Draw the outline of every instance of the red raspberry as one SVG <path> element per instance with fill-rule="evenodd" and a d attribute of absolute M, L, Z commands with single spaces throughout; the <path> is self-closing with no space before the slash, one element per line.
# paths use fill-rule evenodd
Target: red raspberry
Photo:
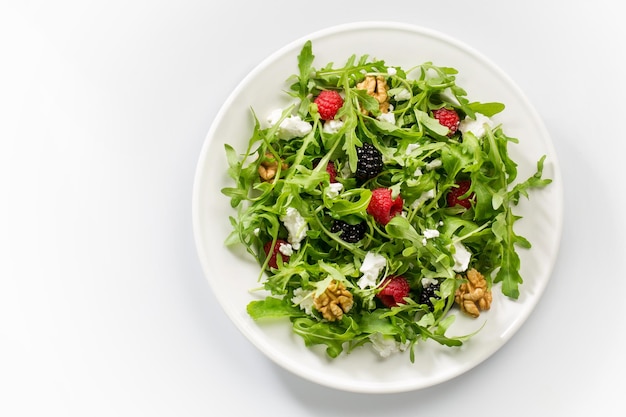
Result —
<path fill-rule="evenodd" d="M 330 183 L 335 183 L 338 181 L 336 180 L 337 174 L 336 167 L 332 161 L 329 161 L 326 167 L 326 171 L 327 171 L 330 177 Z"/>
<path fill-rule="evenodd" d="M 404 298 L 409 296 L 410 288 L 408 281 L 403 276 L 390 276 L 385 279 L 381 285 L 381 291 L 375 295 L 377 296 L 386 307 L 390 308 L 398 305 L 399 304 L 404 304 Z"/>
<path fill-rule="evenodd" d="M 329 161 L 326 167 L 326 172 L 329 174 L 330 178 L 330 183 L 335 183 L 337 182 L 336 177 L 337 177 L 337 173 L 336 168 L 333 162 L 334 161 Z M 321 160 L 318 159 L 313 162 L 313 167 L 316 168 Z"/>
<path fill-rule="evenodd" d="M 331 90 L 323 90 L 317 97 L 314 101 L 318 108 L 318 111 L 322 120 L 333 120 L 336 114 L 343 104 L 343 99 L 338 92 Z"/>
<path fill-rule="evenodd" d="M 445 108 L 441 108 L 433 111 L 433 117 L 438 120 L 441 125 L 448 127 L 449 131 L 448 136 L 452 136 L 457 130 L 460 122 L 459 116 L 455 110 Z"/>
<path fill-rule="evenodd" d="M 281 253 L 279 250 L 281 245 L 288 244 L 288 242 L 282 239 L 277 239 L 272 251 L 272 249 L 272 241 L 268 241 L 264 246 L 264 251 L 266 255 L 271 257 L 270 258 L 267 265 L 273 268 L 278 268 L 277 261 L 277 256 L 280 256 L 283 262 L 284 263 L 288 262 L 290 257 Z"/>
<path fill-rule="evenodd" d="M 468 192 L 471 186 L 471 180 L 461 180 L 456 182 L 459 187 L 451 188 L 447 195 L 447 203 L 449 207 L 454 207 L 455 205 L 459 205 L 467 209 L 471 209 L 471 201 L 474 200 L 475 196 L 473 192 L 466 198 L 459 198 Z"/>
<path fill-rule="evenodd" d="M 375 220 L 380 224 L 385 225 L 397 214 L 401 213 L 403 205 L 403 199 L 399 196 L 394 200 L 392 200 L 392 190 L 388 188 L 379 188 L 372 191 L 372 196 L 366 211 L 375 218 Z"/>

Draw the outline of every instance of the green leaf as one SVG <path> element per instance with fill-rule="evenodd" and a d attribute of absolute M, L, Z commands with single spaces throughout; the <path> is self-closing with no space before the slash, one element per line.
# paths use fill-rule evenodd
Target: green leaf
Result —
<path fill-rule="evenodd" d="M 255 320 L 274 318 L 291 317 L 295 315 L 300 315 L 302 314 L 299 308 L 293 306 L 284 300 L 273 297 L 268 297 L 264 299 L 252 301 L 247 305 L 247 313 Z"/>
<path fill-rule="evenodd" d="M 422 327 L 420 331 L 424 337 L 430 338 L 439 343 L 446 346 L 455 347 L 462 346 L 463 342 L 457 338 L 450 338 L 430 331 L 426 328 Z"/>
<path fill-rule="evenodd" d="M 380 112 L 379 108 L 379 104 L 377 100 L 373 97 L 368 94 L 365 90 L 356 89 L 352 91 L 354 95 L 361 107 L 368 112 L 373 114 L 377 114 Z"/>
<path fill-rule="evenodd" d="M 502 205 L 504 202 L 506 195 L 505 191 L 504 190 L 500 190 L 493 194 L 492 199 L 492 206 L 494 210 L 498 210 Z"/>
<path fill-rule="evenodd" d="M 488 117 L 491 117 L 501 112 L 505 109 L 505 104 L 496 102 L 484 103 L 473 102 L 468 104 L 468 107 L 477 113 L 480 113 Z"/>
<path fill-rule="evenodd" d="M 298 57 L 299 81 L 299 89 L 300 97 L 305 97 L 308 92 L 308 88 L 309 76 L 312 70 L 312 65 L 314 60 L 314 56 L 312 52 L 312 42 L 309 40 L 304 44 Z"/>
<path fill-rule="evenodd" d="M 385 227 L 386 232 L 393 238 L 404 239 L 409 241 L 415 243 L 421 242 L 422 238 L 415 229 L 404 216 L 394 216 Z"/>
<path fill-rule="evenodd" d="M 325 195 L 323 197 L 324 202 L 326 207 L 330 210 L 331 214 L 338 218 L 348 216 L 353 214 L 364 215 L 371 199 L 372 193 L 370 189 L 363 189 L 357 194 L 358 198 L 354 201 L 348 200 L 349 195 L 339 197 L 335 199 L 332 199 Z"/>
<path fill-rule="evenodd" d="M 525 181 L 516 185 L 509 193 L 509 197 L 512 203 L 516 205 L 519 201 L 521 195 L 528 197 L 528 190 L 532 188 L 542 188 L 546 186 L 553 181 L 550 179 L 546 179 L 542 178 L 544 162 L 546 157 L 544 154 L 537 162 L 537 169 L 535 173 Z"/>
<path fill-rule="evenodd" d="M 414 111 L 418 122 L 422 125 L 428 130 L 434 133 L 439 136 L 446 136 L 450 130 L 445 126 L 441 125 L 438 120 L 429 116 L 426 112 L 416 109 Z"/>
<path fill-rule="evenodd" d="M 365 312 L 362 314 L 359 326 L 361 331 L 368 334 L 380 333 L 384 335 L 393 335 L 401 333 L 401 329 L 399 326 L 395 325 L 386 317 L 382 317 L 383 311 L 379 310 L 376 310 L 371 312 Z"/>
<path fill-rule="evenodd" d="M 342 322 L 321 322 L 308 318 L 300 318 L 293 320 L 293 326 L 294 332 L 302 337 L 306 346 L 325 345 L 328 357 L 335 358 L 344 351 L 344 343 L 352 341 L 358 336 L 360 332 L 356 323 L 353 319 L 349 318 L 344 315 Z"/>
<path fill-rule="evenodd" d="M 519 285 L 523 283 L 523 280 L 519 272 L 520 265 L 519 256 L 513 251 L 509 250 L 505 250 L 503 254 L 501 266 L 494 279 L 494 282 L 502 282 L 502 292 L 507 296 L 514 299 L 519 299 Z"/>

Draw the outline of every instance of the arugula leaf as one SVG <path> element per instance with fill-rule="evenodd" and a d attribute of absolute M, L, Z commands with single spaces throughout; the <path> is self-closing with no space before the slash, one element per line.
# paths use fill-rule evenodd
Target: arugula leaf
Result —
<path fill-rule="evenodd" d="M 264 299 L 252 301 L 247 305 L 247 312 L 253 320 L 258 320 L 272 318 L 280 318 L 297 316 L 302 315 L 302 312 L 297 308 L 284 301 L 285 300 L 272 297 L 268 297 Z"/>
<path fill-rule="evenodd" d="M 326 346 L 326 352 L 330 358 L 335 358 L 344 351 L 344 343 L 353 341 L 360 333 L 357 323 L 351 318 L 344 316 L 343 320 L 338 323 L 331 323 L 321 322 L 308 318 L 300 318 L 293 320 L 293 326 L 294 332 L 302 337 L 306 346 L 311 346 L 321 344 Z"/>
<path fill-rule="evenodd" d="M 518 204 L 521 195 L 522 196 L 529 197 L 528 190 L 532 188 L 542 188 L 546 186 L 552 182 L 552 179 L 542 178 L 543 174 L 543 168 L 546 157 L 544 154 L 537 162 L 537 169 L 535 173 L 525 181 L 514 186 L 512 190 L 508 194 L 509 199 L 512 204 Z"/>
<path fill-rule="evenodd" d="M 491 117 L 501 112 L 505 109 L 505 104 L 496 102 L 486 103 L 473 102 L 468 104 L 468 107 L 476 113 L 480 113 L 488 117 Z"/>
<path fill-rule="evenodd" d="M 537 172 L 525 181 L 515 186 L 506 196 L 503 200 L 509 203 L 504 210 L 496 216 L 492 228 L 494 235 L 502 244 L 500 253 L 501 261 L 500 267 L 494 279 L 495 283 L 502 282 L 502 292 L 509 297 L 515 299 L 519 298 L 519 285 L 524 282 L 519 272 L 521 265 L 520 259 L 515 247 L 531 248 L 530 242 L 525 238 L 516 234 L 513 229 L 515 222 L 521 218 L 513 214 L 511 206 L 517 204 L 521 195 L 527 196 L 528 188 L 543 187 L 550 183 L 551 179 L 542 179 L 543 164 L 545 159 L 545 155 L 537 162 Z"/>

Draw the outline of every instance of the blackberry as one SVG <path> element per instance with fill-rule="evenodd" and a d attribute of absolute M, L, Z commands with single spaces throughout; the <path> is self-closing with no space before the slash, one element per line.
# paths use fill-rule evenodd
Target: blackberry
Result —
<path fill-rule="evenodd" d="M 366 224 L 367 223 L 363 222 L 353 225 L 341 220 L 335 220 L 331 228 L 331 233 L 336 233 L 340 232 L 339 237 L 343 240 L 349 243 L 355 243 L 362 239 L 365 235 L 367 228 Z"/>
<path fill-rule="evenodd" d="M 421 292 L 419 296 L 419 303 L 424 304 L 428 306 L 430 310 L 433 310 L 433 304 L 430 299 L 431 297 L 435 299 L 440 299 L 440 297 L 434 293 L 440 289 L 440 283 L 439 282 L 435 284 L 430 284 L 424 287 Z"/>
<path fill-rule="evenodd" d="M 362 147 L 357 147 L 356 149 L 358 160 L 356 173 L 356 177 L 362 180 L 370 179 L 378 175 L 383 170 L 383 163 L 382 154 L 372 145 L 368 143 L 364 143 Z"/>

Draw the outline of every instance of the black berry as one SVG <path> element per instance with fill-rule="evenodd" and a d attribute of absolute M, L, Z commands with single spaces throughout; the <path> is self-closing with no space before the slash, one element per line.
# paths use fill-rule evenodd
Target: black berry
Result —
<path fill-rule="evenodd" d="M 435 294 L 435 291 L 438 291 L 440 287 L 440 282 L 435 284 L 430 284 L 424 287 L 421 292 L 419 298 L 419 303 L 424 304 L 428 306 L 430 310 L 433 310 L 433 306 L 432 302 L 430 298 L 439 299 L 441 298 Z"/>
<path fill-rule="evenodd" d="M 335 220 L 331 228 L 331 233 L 339 233 L 340 231 L 339 237 L 343 240 L 349 243 L 355 243 L 362 239 L 365 235 L 367 228 L 366 224 L 367 223 L 363 222 L 353 225 L 341 220 Z"/>
<path fill-rule="evenodd" d="M 364 143 L 362 147 L 358 147 L 356 148 L 358 160 L 357 164 L 356 177 L 362 180 L 370 179 L 378 175 L 383 170 L 383 163 L 382 154 L 372 145 L 368 143 Z"/>

